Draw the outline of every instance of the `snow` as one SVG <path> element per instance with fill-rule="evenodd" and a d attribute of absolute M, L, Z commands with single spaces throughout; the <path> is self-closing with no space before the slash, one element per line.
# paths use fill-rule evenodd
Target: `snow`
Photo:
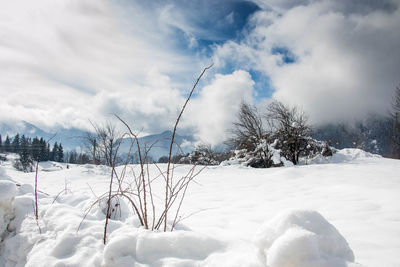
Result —
<path fill-rule="evenodd" d="M 13 203 L 14 199 L 17 194 L 17 189 L 15 183 L 9 180 L 10 178 L 7 176 L 5 171 L 0 167 L 0 241 L 4 240 L 4 234 L 10 221 L 13 217 Z"/>
<path fill-rule="evenodd" d="M 320 163 L 298 166 L 264 169 L 255 169 L 238 165 L 207 167 L 189 188 L 182 209 L 182 216 L 186 217 L 174 232 L 152 232 L 142 229 L 130 206 L 121 199 L 112 200 L 116 208 L 109 221 L 107 244 L 102 244 L 105 218 L 105 202 L 97 203 L 91 207 L 96 198 L 107 191 L 110 169 L 104 166 L 82 165 L 71 165 L 69 169 L 64 165 L 50 172 L 43 171 L 54 163 L 44 163 L 40 169 L 38 182 L 39 194 L 39 220 L 38 225 L 33 214 L 34 197 L 33 193 L 34 173 L 22 173 L 13 169 L 10 161 L 3 162 L 0 168 L 0 189 L 5 208 L 0 209 L 8 218 L 0 223 L 3 230 L 0 246 L 0 266 L 10 267 L 15 266 L 182 266 L 257 267 L 346 267 L 364 266 L 395 267 L 400 266 L 398 254 L 400 250 L 400 197 L 400 161 L 387 159 L 355 149 L 344 149 Z M 180 166 L 175 171 L 176 177 L 185 173 L 190 166 Z M 153 189 L 157 192 L 162 188 L 162 179 L 155 181 Z M 82 217 L 91 208 L 83 222 Z M 162 192 L 156 196 L 162 198 Z"/>
<path fill-rule="evenodd" d="M 259 248 L 261 257 L 269 267 L 312 266 L 319 267 L 330 266 L 346 266 L 346 262 L 354 262 L 354 255 L 343 236 L 339 233 L 335 227 L 328 222 L 317 211 L 299 210 L 282 213 L 263 226 L 259 231 L 256 242 Z"/>
<path fill-rule="evenodd" d="M 195 266 L 203 260 L 207 258 L 211 253 L 215 253 L 223 248 L 223 243 L 210 237 L 205 236 L 200 234 L 188 231 L 160 232 L 153 232 L 135 228 L 122 228 L 115 231 L 110 237 L 111 241 L 105 247 L 104 252 L 103 263 L 107 266 L 134 266 L 139 262 L 148 266 L 174 266 L 174 264 L 185 264 L 185 266 Z"/>
<path fill-rule="evenodd" d="M 15 183 L 12 182 L 7 180 L 0 180 L 0 203 L 5 204 L 9 204 L 10 201 L 11 203 L 14 197 L 15 197 L 17 193 L 17 189 Z"/>

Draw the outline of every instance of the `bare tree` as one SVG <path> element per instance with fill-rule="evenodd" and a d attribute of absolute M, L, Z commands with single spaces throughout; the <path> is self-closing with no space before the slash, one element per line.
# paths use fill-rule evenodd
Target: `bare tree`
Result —
<path fill-rule="evenodd" d="M 90 132 L 87 132 L 85 136 L 83 137 L 85 141 L 85 143 L 87 150 L 91 153 L 92 157 L 92 164 L 95 165 L 96 165 L 97 161 L 96 161 L 98 150 L 98 145 L 97 136 L 94 134 Z"/>
<path fill-rule="evenodd" d="M 240 106 L 239 112 L 237 114 L 237 120 L 233 123 L 233 127 L 231 130 L 232 137 L 227 141 L 228 144 L 236 149 L 246 149 L 250 151 L 255 149 L 260 140 L 266 137 L 266 132 L 263 127 L 262 119 L 258 112 L 256 108 L 245 102 L 242 102 Z"/>
<path fill-rule="evenodd" d="M 111 166 L 113 165 L 113 158 L 116 158 L 116 149 L 119 144 L 122 140 L 120 135 L 117 130 L 115 125 L 110 122 L 100 125 L 92 124 L 95 130 L 96 134 L 96 138 L 91 138 L 88 140 L 92 141 L 93 152 L 93 156 L 97 155 L 96 154 L 96 149 L 98 149 L 100 155 L 104 160 L 106 165 Z"/>
<path fill-rule="evenodd" d="M 296 165 L 298 163 L 300 154 L 305 151 L 308 144 L 312 130 L 311 126 L 308 123 L 308 119 L 304 112 L 295 107 L 291 108 L 278 101 L 273 101 L 267 108 L 266 118 L 274 132 L 274 138 L 279 140 L 279 147 L 285 157 Z"/>

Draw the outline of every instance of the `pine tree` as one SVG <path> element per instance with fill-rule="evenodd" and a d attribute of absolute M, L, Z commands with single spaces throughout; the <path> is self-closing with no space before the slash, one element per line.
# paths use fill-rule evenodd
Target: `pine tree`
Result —
<path fill-rule="evenodd" d="M 22 170 L 26 172 L 31 171 L 32 171 L 32 160 L 31 156 L 29 152 L 30 148 L 29 139 L 25 138 L 25 137 L 23 134 L 20 141 L 19 152 L 20 159 L 19 160 L 21 164 Z"/>
<path fill-rule="evenodd" d="M 2 139 L 1 133 L 0 135 L 0 152 L 3 152 L 3 148 Z"/>
<path fill-rule="evenodd" d="M 52 161 L 56 161 L 56 157 L 58 149 L 58 145 L 56 141 L 53 146 L 53 148 L 50 153 L 49 160 Z"/>
<path fill-rule="evenodd" d="M 40 138 L 39 142 L 40 148 L 40 161 L 47 161 L 49 157 L 49 154 L 47 148 L 48 147 L 46 142 L 45 142 L 43 138 Z"/>
<path fill-rule="evenodd" d="M 19 133 L 17 133 L 13 140 L 11 144 L 11 152 L 15 153 L 19 153 L 20 143 L 20 138 Z"/>
<path fill-rule="evenodd" d="M 9 137 L 7 134 L 6 139 L 4 142 L 3 148 L 4 152 L 11 152 L 11 142 Z"/>
<path fill-rule="evenodd" d="M 78 155 L 79 154 L 75 151 L 71 151 L 71 153 L 70 151 L 67 158 L 68 158 L 67 162 L 68 160 L 68 163 L 72 163 L 73 164 L 77 163 Z"/>
<path fill-rule="evenodd" d="M 47 160 L 50 161 L 51 161 L 51 155 L 50 144 L 47 143 L 46 153 L 47 157 Z"/>
<path fill-rule="evenodd" d="M 41 145 L 38 138 L 36 137 L 34 138 L 33 138 L 31 146 L 31 154 L 33 159 L 39 161 L 41 161 Z"/>
<path fill-rule="evenodd" d="M 56 153 L 56 161 L 59 162 L 63 162 L 64 160 L 64 154 L 62 145 L 60 142 L 60 146 L 59 144 L 58 149 Z"/>

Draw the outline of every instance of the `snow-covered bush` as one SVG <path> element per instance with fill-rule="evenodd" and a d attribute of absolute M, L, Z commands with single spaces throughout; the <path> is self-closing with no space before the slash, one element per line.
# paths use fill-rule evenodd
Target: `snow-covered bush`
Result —
<path fill-rule="evenodd" d="M 265 139 L 258 143 L 256 147 L 253 151 L 249 151 L 246 149 L 242 149 L 233 151 L 234 156 L 227 160 L 222 163 L 222 165 L 229 165 L 240 164 L 246 166 L 257 168 L 279 167 L 284 165 L 288 161 L 280 155 L 280 150 L 275 148 L 277 141 L 269 145 Z"/>
<path fill-rule="evenodd" d="M 256 168 L 265 168 L 287 166 L 292 166 L 294 163 L 286 158 L 281 149 L 281 141 L 277 138 L 273 143 L 269 144 L 264 138 L 253 151 L 249 151 L 246 149 L 233 150 L 234 156 L 222 163 L 222 165 L 230 165 L 239 164 Z M 335 148 L 331 147 L 325 142 L 315 140 L 309 137 L 307 147 L 301 152 L 298 164 L 299 163 L 303 163 L 310 159 L 313 159 L 317 157 L 330 157 L 336 152 Z"/>
<path fill-rule="evenodd" d="M 232 136 L 227 142 L 235 150 L 235 156 L 223 164 L 233 164 L 237 162 L 247 166 L 259 168 L 266 168 L 286 165 L 283 163 L 290 162 L 295 165 L 300 163 L 301 159 L 307 159 L 322 155 L 325 157 L 333 155 L 334 150 L 325 143 L 314 140 L 311 136 L 312 129 L 304 112 L 295 107 L 289 107 L 278 101 L 274 101 L 268 105 L 264 114 L 259 114 L 256 108 L 252 107 L 248 104 L 242 103 L 239 111 L 237 115 L 237 121 L 233 123 Z M 264 128 L 265 120 L 267 121 L 267 128 Z"/>
<path fill-rule="evenodd" d="M 218 153 L 212 150 L 210 145 L 198 145 L 193 152 L 186 156 L 182 157 L 179 161 L 179 163 L 184 164 L 206 165 L 219 165 L 221 161 L 225 160 L 228 153 Z"/>
<path fill-rule="evenodd" d="M 322 215 L 315 211 L 301 210 L 296 210 L 282 213 L 264 225 L 258 232 L 255 242 L 259 249 L 259 255 L 261 260 L 269 267 L 286 267 L 301 266 L 326 267 L 349 266 L 346 262 L 354 262 L 354 255 L 347 242 L 334 226 L 329 223 Z"/>

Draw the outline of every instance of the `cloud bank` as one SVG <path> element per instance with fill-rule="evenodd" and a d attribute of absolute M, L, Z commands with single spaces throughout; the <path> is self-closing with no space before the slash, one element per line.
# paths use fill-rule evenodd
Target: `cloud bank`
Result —
<path fill-rule="evenodd" d="M 301 106 L 315 123 L 323 123 L 363 118 L 369 113 L 387 113 L 394 88 L 400 83 L 400 35 L 396 33 L 400 27 L 400 10 L 395 2 L 385 1 L 301 1 L 266 1 L 258 3 L 266 9 L 255 14 L 249 24 L 251 29 L 244 39 L 238 42 L 231 41 L 217 47 L 213 56 L 220 66 L 234 61 L 236 65 L 259 71 L 270 78 L 274 90 L 273 97 L 288 104 Z"/>

